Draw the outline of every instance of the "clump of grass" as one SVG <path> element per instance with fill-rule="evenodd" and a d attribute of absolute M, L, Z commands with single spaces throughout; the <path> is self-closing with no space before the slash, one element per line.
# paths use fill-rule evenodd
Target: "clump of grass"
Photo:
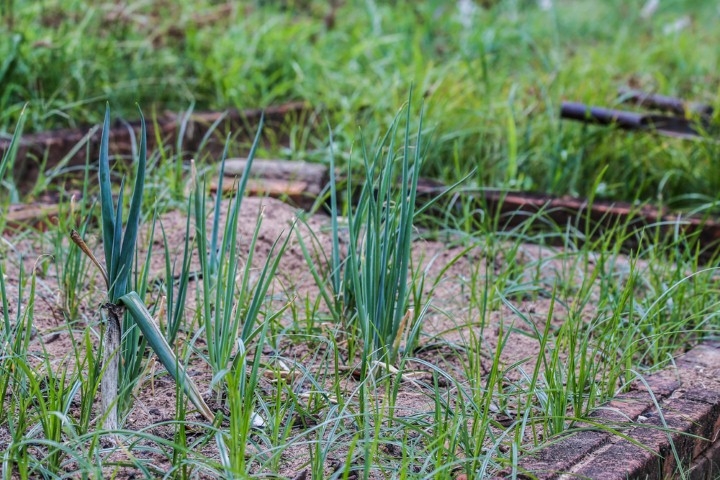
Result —
<path fill-rule="evenodd" d="M 341 226 L 333 154 L 331 158 L 330 203 L 332 243 L 327 275 L 324 280 L 304 240 L 298 235 L 299 242 L 312 273 L 330 310 L 337 321 L 346 325 L 351 344 L 356 334 L 362 339 L 364 369 L 368 360 L 395 363 L 404 333 L 407 348 L 411 349 L 416 337 L 424 308 L 415 311 L 411 304 L 413 289 L 409 286 L 415 279 L 411 266 L 412 245 L 418 180 L 424 151 L 421 141 L 422 122 L 419 123 L 414 146 L 411 134 L 411 101 L 407 104 L 401 146 L 396 143 L 401 123 L 401 111 L 386 134 L 370 152 L 363 136 L 359 142 L 365 176 L 358 187 L 352 180 L 348 181 L 346 194 L 348 199 L 358 198 L 356 204 L 347 208 L 347 226 Z M 340 241 L 345 235 L 349 239 L 346 258 L 341 258 Z M 421 300 L 416 298 L 414 305 L 422 305 Z"/>
<path fill-rule="evenodd" d="M 215 375 L 224 373 L 233 360 L 233 353 L 239 340 L 245 345 L 259 333 L 257 322 L 280 261 L 291 237 L 294 224 L 289 226 L 289 231 L 284 240 L 276 239 L 254 284 L 251 278 L 252 264 L 263 219 L 262 211 L 258 212 L 254 231 L 248 246 L 248 252 L 241 277 L 239 271 L 241 261 L 238 243 L 238 225 L 242 201 L 255 154 L 261 138 L 262 119 L 247 160 L 245 169 L 228 208 L 222 241 L 219 236 L 222 203 L 223 179 L 227 144 L 222 158 L 214 208 L 212 212 L 212 230 L 207 232 L 206 195 L 206 181 L 198 177 L 193 197 L 197 248 L 202 278 L 202 305 L 204 334 L 207 338 L 208 352 L 207 360 Z M 238 276 L 241 280 L 238 290 Z"/>
<path fill-rule="evenodd" d="M 165 230 L 161 223 L 165 256 L 165 267 L 166 281 L 164 289 L 165 293 L 166 313 L 165 335 L 167 340 L 170 345 L 174 344 L 176 338 L 182 324 L 183 316 L 185 309 L 185 302 L 187 298 L 189 280 L 191 275 L 190 270 L 191 250 L 189 234 L 191 230 L 190 223 L 191 216 L 188 214 L 185 229 L 186 233 L 183 248 L 183 256 L 181 262 L 181 268 L 178 274 L 175 273 L 175 264 L 171 264 L 171 259 L 170 250 Z M 189 213 L 192 199 L 188 198 L 187 210 Z M 174 289 L 177 282 L 177 291 Z"/>
<path fill-rule="evenodd" d="M 407 107 L 403 142 L 397 154 L 395 141 L 400 118 L 397 118 L 387 134 L 375 148 L 372 156 L 361 139 L 361 150 L 366 176 L 361 188 L 357 205 L 349 210 L 348 229 L 349 240 L 348 253 L 343 274 L 343 300 L 356 309 L 352 315 L 364 341 L 364 358 L 375 358 L 391 363 L 395 362 L 400 346 L 401 337 L 406 331 L 416 334 L 422 311 L 415 311 L 410 308 L 411 289 L 409 285 L 413 232 L 418 178 L 424 151 L 421 142 L 422 121 L 419 122 L 415 144 L 411 146 L 410 123 L 411 101 Z M 405 341 L 411 350 L 415 339 L 412 335 Z M 348 183 L 348 196 L 353 195 L 352 186 Z M 336 223 L 337 212 L 334 208 L 333 215 Z"/>

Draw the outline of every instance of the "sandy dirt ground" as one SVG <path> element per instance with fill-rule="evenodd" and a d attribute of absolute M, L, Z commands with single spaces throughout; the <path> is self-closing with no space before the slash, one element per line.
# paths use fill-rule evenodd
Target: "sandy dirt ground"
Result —
<path fill-rule="evenodd" d="M 491 370 L 500 335 L 508 335 L 499 360 L 508 386 L 521 378 L 521 372 L 532 372 L 541 347 L 533 334 L 532 323 L 542 332 L 549 315 L 550 301 L 544 294 L 509 297 L 507 305 L 497 302 L 484 316 L 471 297 L 472 286 L 482 290 L 497 271 L 506 267 L 502 248 L 490 258 L 482 245 L 468 247 L 446 239 L 435 241 L 418 239 L 414 245 L 413 264 L 426 275 L 425 300 L 430 302 L 417 347 L 409 353 L 404 380 L 400 382 L 395 414 L 400 417 L 434 410 L 433 367 L 446 373 L 456 384 L 441 376 L 438 385 L 449 392 L 468 383 L 468 354 L 479 360 L 475 363 L 484 375 Z M 350 357 L 341 326 L 331 323 L 317 286 L 297 240 L 297 235 L 314 244 L 319 267 L 324 268 L 323 256 L 329 255 L 332 237 L 327 216 L 316 215 L 290 229 L 298 211 L 276 199 L 246 198 L 243 203 L 239 228 L 241 263 L 240 273 L 251 267 L 256 275 L 278 237 L 292 235 L 270 291 L 268 311 L 292 304 L 283 314 L 277 328 L 271 329 L 263 353 L 264 362 L 289 370 L 284 387 L 300 398 L 321 387 L 330 387 L 335 372 L 341 376 L 343 403 L 357 402 L 358 377 L 354 374 L 359 364 L 358 356 Z M 35 334 L 29 349 L 40 358 L 46 354 L 54 366 L 73 366 L 73 342 L 87 326 L 99 333 L 99 306 L 105 301 L 102 280 L 90 264 L 79 285 L 80 308 L 69 329 L 62 310 L 65 293 L 52 258 L 53 247 L 45 236 L 26 233 L 6 238 L 4 255 L 8 258 L 6 276 L 10 315 L 27 306 L 17 304 L 19 269 L 18 254 L 22 253 L 25 272 L 37 271 L 36 297 L 33 310 Z M 176 386 L 149 350 L 144 378 L 134 393 L 135 404 L 124 420 L 124 428 L 172 439 L 176 400 Z M 522 244 L 511 260 L 520 264 L 531 262 L 542 280 L 550 286 L 556 275 L 572 275 L 575 264 L 560 259 L 557 249 Z M 216 410 L 226 408 L 210 391 L 211 371 L 200 355 L 206 348 L 201 337 L 195 340 L 188 370 L 202 390 L 209 405 Z M 176 211 L 160 217 L 170 246 L 171 260 L 180 265 L 185 234 L 186 216 Z M 140 239 L 143 254 L 152 246 L 151 281 L 165 279 L 165 262 L 162 233 L 158 227 L 152 240 L 146 227 Z M 199 286 L 191 282 L 178 347 L 182 352 L 196 333 Z M 284 451 L 281 461 L 283 474 L 291 478 L 302 473 L 308 458 L 308 443 L 298 441 Z M 307 408 L 314 418 L 299 418 L 291 436 L 302 439 L 302 423 L 307 426 L 321 422 L 332 402 Z M 270 399 L 276 392 L 277 369 L 264 371 L 257 392 Z M 252 265 L 246 265 L 247 249 L 259 214 L 264 216 Z M 561 326 L 566 312 L 560 303 L 555 303 L 551 328 Z M 148 460 L 161 470 L 167 468 L 166 458 L 147 450 Z M 101 259 L 103 250 L 96 235 L 88 235 L 86 241 Z M 150 306 L 161 300 L 157 287 L 145 298 Z M 204 420 L 190 405 L 187 419 L 202 424 Z M 203 447 L 205 456 L 218 457 L 212 441 Z M 307 321 L 307 305 L 317 305 L 314 322 Z M 512 410 L 497 409 L 498 420 L 511 418 Z M 190 427 L 189 439 L 202 435 L 202 426 Z M 331 345 L 337 345 L 339 372 L 335 369 Z M 342 448 L 330 455 L 337 462 L 344 461 Z M 191 270 L 198 269 L 197 251 L 193 254 Z M 0 431 L 0 450 L 9 437 Z"/>

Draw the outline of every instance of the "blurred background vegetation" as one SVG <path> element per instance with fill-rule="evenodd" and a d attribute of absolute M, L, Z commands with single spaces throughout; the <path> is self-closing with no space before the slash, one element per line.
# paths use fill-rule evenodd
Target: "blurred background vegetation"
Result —
<path fill-rule="evenodd" d="M 372 138 L 385 130 L 413 87 L 418 105 L 423 101 L 430 144 L 423 175 L 451 183 L 474 170 L 468 187 L 497 187 L 616 199 L 660 202 L 673 206 L 714 208 L 720 189 L 720 150 L 713 140 L 687 141 L 559 121 L 559 105 L 564 99 L 612 107 L 618 105 L 617 88 L 625 86 L 717 105 L 720 4 L 709 0 L 663 0 L 649 13 L 646 1 L 606 0 L 514 0 L 486 1 L 273 0 L 236 2 L 209 0 L 137 0 L 114 2 L 69 0 L 3 1 L 0 28 L 0 133 L 11 134 L 24 103 L 30 102 L 25 132 L 97 124 L 108 100 L 115 114 L 134 120 L 137 102 L 150 117 L 168 111 L 263 107 L 303 99 L 317 111 L 316 121 L 296 126 L 283 141 L 263 154 L 326 162 L 330 135 L 325 120 L 330 124 L 340 161 L 347 160 L 360 131 Z"/>

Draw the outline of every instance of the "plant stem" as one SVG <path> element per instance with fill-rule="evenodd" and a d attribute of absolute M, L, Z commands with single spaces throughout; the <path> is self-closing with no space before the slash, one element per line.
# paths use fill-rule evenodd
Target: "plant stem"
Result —
<path fill-rule="evenodd" d="M 101 404 L 104 417 L 103 427 L 108 430 L 114 430 L 118 428 L 118 404 L 117 400 L 119 369 L 119 357 L 121 333 L 121 319 L 124 313 L 124 307 L 120 306 L 108 303 L 102 306 L 107 310 L 107 316 L 103 347 L 103 366 L 104 372 L 101 383 Z"/>

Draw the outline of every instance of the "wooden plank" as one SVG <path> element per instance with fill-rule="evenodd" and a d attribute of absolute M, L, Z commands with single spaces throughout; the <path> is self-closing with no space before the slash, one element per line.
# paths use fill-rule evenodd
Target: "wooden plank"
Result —
<path fill-rule="evenodd" d="M 329 179 L 327 166 L 301 161 L 292 161 L 265 159 L 255 159 L 252 164 L 245 194 L 249 196 L 268 196 L 281 199 L 296 206 L 308 210 L 313 206 L 327 184 Z M 247 159 L 243 158 L 234 158 L 226 160 L 224 172 L 223 192 L 230 192 L 235 190 L 237 184 L 236 179 L 240 179 L 246 167 Z M 211 186 L 212 191 L 217 191 L 218 181 L 216 179 Z"/>
<path fill-rule="evenodd" d="M 251 170 L 251 178 L 258 178 L 280 180 L 295 180 L 308 182 L 308 184 L 319 185 L 321 190 L 329 180 L 328 168 L 321 164 L 302 161 L 286 160 L 254 159 Z M 245 158 L 234 158 L 226 160 L 224 172 L 225 176 L 232 177 L 240 176 L 244 171 L 247 161 Z"/>
<path fill-rule="evenodd" d="M 659 242 L 665 243 L 674 241 L 677 233 L 686 235 L 689 241 L 685 247 L 692 248 L 699 246 L 701 250 L 701 260 L 706 261 L 715 256 L 720 246 L 720 223 L 717 218 L 710 216 L 695 216 L 660 209 L 647 205 L 639 206 L 624 202 L 596 201 L 591 203 L 586 199 L 567 196 L 560 197 L 527 192 L 505 192 L 497 190 L 487 190 L 481 193 L 481 201 L 490 216 L 500 215 L 500 229 L 513 228 L 524 222 L 530 221 L 533 228 L 546 229 L 548 220 L 560 226 L 571 225 L 576 227 L 585 235 L 584 228 L 587 222 L 594 238 L 619 227 L 624 228 L 623 249 L 626 251 L 638 248 L 640 238 L 644 235 L 644 244 L 654 239 L 657 232 Z"/>
<path fill-rule="evenodd" d="M 561 228 L 569 224 L 580 231 L 580 236 L 589 233 L 597 237 L 606 232 L 623 228 L 626 235 L 623 247 L 627 250 L 637 248 L 639 239 L 644 234 L 646 241 L 654 240 L 659 232 L 659 240 L 663 242 L 672 241 L 677 233 L 683 233 L 692 238 L 687 247 L 699 246 L 702 250 L 701 259 L 708 260 L 714 256 L 720 245 L 720 221 L 713 217 L 690 216 L 676 212 L 670 212 L 647 205 L 638 206 L 623 202 L 595 201 L 591 203 L 586 199 L 567 196 L 560 197 L 528 192 L 511 192 L 489 189 L 470 192 L 462 191 L 453 195 L 448 195 L 440 208 L 453 208 L 461 200 L 476 202 L 476 208 L 489 218 L 499 218 L 498 228 L 505 231 L 524 223 L 531 229 L 546 229 L 553 223 Z M 269 196 L 281 199 L 302 208 L 310 209 L 326 187 L 329 180 L 329 170 L 323 165 L 294 161 L 255 159 L 246 190 L 247 196 Z M 8 222 L 13 225 L 36 225 L 52 215 L 57 215 L 57 206 L 43 205 L 17 210 L 9 216 Z M 246 159 L 229 159 L 226 164 L 222 190 L 228 192 L 235 188 L 236 180 L 244 170 Z M 418 189 L 418 202 L 425 202 L 443 192 L 446 188 L 441 182 L 421 178 Z M 217 178 L 210 188 L 217 190 Z M 591 231 L 583 231 L 587 221 Z"/>
<path fill-rule="evenodd" d="M 49 224 L 58 225 L 59 204 L 40 204 L 15 204 L 10 206 L 5 219 L 5 231 L 9 231 L 32 228 L 44 231 Z"/>
<path fill-rule="evenodd" d="M 64 129 L 22 136 L 14 168 L 13 175 L 21 191 L 28 191 L 37 181 L 42 160 L 46 171 L 56 166 L 68 155 L 66 166 L 85 166 L 87 149 L 93 164 L 98 159 L 101 129 L 97 126 L 90 128 Z M 195 154 L 212 124 L 219 120 L 220 124 L 209 140 L 204 151 L 219 156 L 222 152 L 227 132 L 240 132 L 243 138 L 252 139 L 258 126 L 263 109 L 252 109 L 241 111 L 232 109 L 224 112 L 203 112 L 193 113 L 187 120 L 182 143 L 184 153 L 188 155 Z M 148 119 L 147 126 L 148 149 L 151 150 L 157 147 L 157 137 L 165 145 L 175 147 L 181 124 L 185 121 L 185 114 L 166 113 L 162 115 L 155 122 Z M 109 149 L 112 156 L 128 157 L 132 151 L 134 138 L 139 138 L 140 121 L 124 122 L 116 121 L 111 128 Z M 300 102 L 295 102 L 269 108 L 264 110 L 266 131 L 272 131 L 292 119 L 306 114 L 311 110 L 307 104 Z M 0 143 L 0 153 L 9 147 L 10 138 L 1 138 Z"/>

